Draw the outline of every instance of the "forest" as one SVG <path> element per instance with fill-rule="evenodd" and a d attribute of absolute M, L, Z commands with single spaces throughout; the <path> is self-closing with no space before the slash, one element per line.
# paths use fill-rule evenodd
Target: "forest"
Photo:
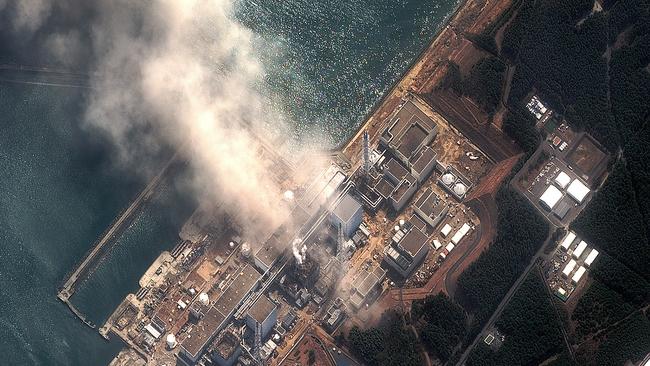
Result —
<path fill-rule="evenodd" d="M 498 217 L 496 237 L 490 247 L 460 275 L 458 283 L 459 299 L 466 309 L 474 314 L 469 333 L 471 338 L 475 336 L 494 311 L 500 301 L 530 261 L 535 253 L 542 245 L 549 231 L 549 225 L 525 199 L 507 186 L 503 186 L 497 194 Z"/>
<path fill-rule="evenodd" d="M 625 301 L 622 296 L 595 279 L 593 282 L 580 298 L 572 314 L 572 318 L 576 323 L 576 327 L 574 335 L 573 343 L 579 343 L 583 341 L 587 335 L 594 334 L 599 331 L 605 329 L 624 318 L 636 310 L 633 306 Z"/>
<path fill-rule="evenodd" d="M 366 364 L 370 366 L 376 365 L 387 366 L 417 366 L 421 365 L 421 357 L 417 350 L 418 344 L 417 340 L 411 329 L 407 326 L 403 315 L 395 312 L 387 312 L 382 315 L 381 324 L 377 327 L 366 329 L 361 329 L 355 326 L 350 331 L 348 337 L 348 342 L 352 351 Z"/>
<path fill-rule="evenodd" d="M 435 296 L 429 296 L 423 300 L 413 302 L 411 310 L 411 317 L 415 324 L 423 344 L 430 352 L 443 362 L 447 361 L 457 346 L 463 339 L 466 333 L 466 324 L 467 318 L 465 312 L 459 305 L 452 301 L 443 292 Z"/>
<path fill-rule="evenodd" d="M 545 284 L 537 271 L 531 271 L 506 307 L 496 323 L 496 328 L 505 335 L 505 340 L 498 350 L 494 351 L 482 342 L 479 347 L 473 350 L 468 360 L 468 365 L 474 366 L 483 365 L 536 365 L 553 356 L 562 353 L 565 348 L 562 337 L 560 320 L 555 312 L 553 303 L 546 289 Z"/>
<path fill-rule="evenodd" d="M 495 57 L 490 56 L 482 59 L 473 66 L 469 74 L 462 82 L 462 90 L 463 94 L 469 96 L 474 100 L 487 112 L 489 116 L 493 116 L 499 106 L 501 98 L 503 80 L 506 66 L 502 61 Z"/>
<path fill-rule="evenodd" d="M 647 353 L 650 348 L 650 320 L 647 315 L 642 312 L 638 312 L 619 324 L 605 336 L 596 353 L 592 360 L 589 354 L 587 360 L 578 359 L 580 363 L 584 362 L 591 365 L 623 365 L 628 360 L 641 360 Z"/>

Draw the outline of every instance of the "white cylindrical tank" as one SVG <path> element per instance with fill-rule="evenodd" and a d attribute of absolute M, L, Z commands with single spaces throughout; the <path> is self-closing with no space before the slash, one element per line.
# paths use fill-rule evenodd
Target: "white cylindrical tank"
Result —
<path fill-rule="evenodd" d="M 231 248 L 231 249 L 235 247 L 235 243 L 232 241 L 230 241 L 229 244 L 229 248 Z"/>
<path fill-rule="evenodd" d="M 466 188 L 464 184 L 459 183 L 455 185 L 453 189 L 454 193 L 460 196 L 464 195 L 466 192 Z"/>
<path fill-rule="evenodd" d="M 394 228 L 395 232 L 398 232 L 400 230 L 400 226 L 396 225 Z"/>
<path fill-rule="evenodd" d="M 167 335 L 166 339 L 167 347 L 170 349 L 172 349 L 176 347 L 177 343 L 176 339 L 174 335 L 174 334 L 171 333 Z"/>
<path fill-rule="evenodd" d="M 453 174 L 449 173 L 447 173 L 442 176 L 442 182 L 446 185 L 450 185 L 454 182 L 454 178 Z"/>
<path fill-rule="evenodd" d="M 199 295 L 199 299 L 200 303 L 204 305 L 204 306 L 208 306 L 209 304 L 209 298 L 207 294 L 203 292 Z"/>
<path fill-rule="evenodd" d="M 292 201 L 294 198 L 294 192 L 290 190 L 288 190 L 283 193 L 283 199 L 286 201 Z"/>
<path fill-rule="evenodd" d="M 246 242 L 244 242 L 241 247 L 241 252 L 242 256 L 249 259 L 252 253 L 250 244 Z"/>
<path fill-rule="evenodd" d="M 402 226 L 405 224 L 405 220 L 404 219 L 400 219 L 399 221 L 399 225 Z"/>

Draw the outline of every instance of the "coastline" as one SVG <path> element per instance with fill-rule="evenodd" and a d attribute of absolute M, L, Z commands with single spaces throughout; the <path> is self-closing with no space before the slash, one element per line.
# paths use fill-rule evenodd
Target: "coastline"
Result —
<path fill-rule="evenodd" d="M 445 19 L 430 41 L 409 64 L 399 76 L 394 81 L 391 86 L 373 105 L 363 118 L 361 123 L 353 134 L 347 139 L 341 142 L 336 146 L 329 150 L 333 153 L 340 153 L 344 152 L 361 136 L 362 132 L 366 130 L 369 124 L 374 121 L 375 116 L 384 105 L 390 97 L 395 96 L 397 89 L 401 87 L 405 87 L 409 84 L 401 85 L 407 81 L 409 76 L 422 61 L 428 56 L 435 54 L 436 49 L 440 40 L 453 23 L 463 16 L 462 12 L 469 9 L 466 8 L 472 0 L 460 0 L 457 4 L 453 12 L 447 15 Z"/>

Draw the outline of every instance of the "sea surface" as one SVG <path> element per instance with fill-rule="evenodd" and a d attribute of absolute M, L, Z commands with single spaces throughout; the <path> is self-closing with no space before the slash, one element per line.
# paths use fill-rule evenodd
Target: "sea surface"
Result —
<path fill-rule="evenodd" d="M 1 365 L 106 365 L 122 347 L 118 341 L 107 342 L 76 319 L 56 297 L 57 287 L 98 237 L 146 183 L 115 163 L 112 144 L 83 123 L 86 96 L 82 89 L 47 86 L 0 83 L 0 343 Z M 457 0 L 335 0 L 331 1 L 295 0 L 242 0 L 237 2 L 234 17 L 254 32 L 266 76 L 269 104 L 289 116 L 297 138 L 306 138 L 315 131 L 324 132 L 332 145 L 342 142 L 354 131 L 381 96 L 426 46 L 441 24 L 457 5 Z M 72 297 L 73 303 L 95 323 L 101 324 L 127 293 L 137 290 L 137 281 L 160 251 L 176 245 L 178 230 L 196 204 L 182 188 L 182 182 L 170 181 L 120 237 L 115 247 Z"/>

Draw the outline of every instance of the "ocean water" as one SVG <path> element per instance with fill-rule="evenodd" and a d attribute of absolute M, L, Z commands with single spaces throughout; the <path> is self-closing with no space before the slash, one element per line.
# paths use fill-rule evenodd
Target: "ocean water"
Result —
<path fill-rule="evenodd" d="M 83 125 L 84 90 L 57 87 L 0 83 L 0 349 L 3 365 L 105 365 L 121 348 L 120 342 L 106 342 L 95 331 L 83 326 L 56 297 L 57 288 L 66 275 L 115 217 L 146 184 L 115 165 L 111 144 Z M 424 1 L 408 0 L 339 0 L 330 2 L 299 0 L 242 0 L 237 3 L 235 17 L 254 32 L 266 76 L 264 82 L 270 91 L 269 103 L 291 117 L 297 138 L 306 138 L 314 130 L 325 133 L 332 145 L 339 143 L 355 130 L 372 107 L 426 45 L 442 22 L 457 4 L 457 0 Z M 160 251 L 176 245 L 178 228 L 194 207 L 194 202 L 179 188 L 183 182 L 169 182 L 121 236 L 113 249 L 71 299 L 94 323 L 101 324 L 126 294 L 137 289 L 137 280 Z"/>

